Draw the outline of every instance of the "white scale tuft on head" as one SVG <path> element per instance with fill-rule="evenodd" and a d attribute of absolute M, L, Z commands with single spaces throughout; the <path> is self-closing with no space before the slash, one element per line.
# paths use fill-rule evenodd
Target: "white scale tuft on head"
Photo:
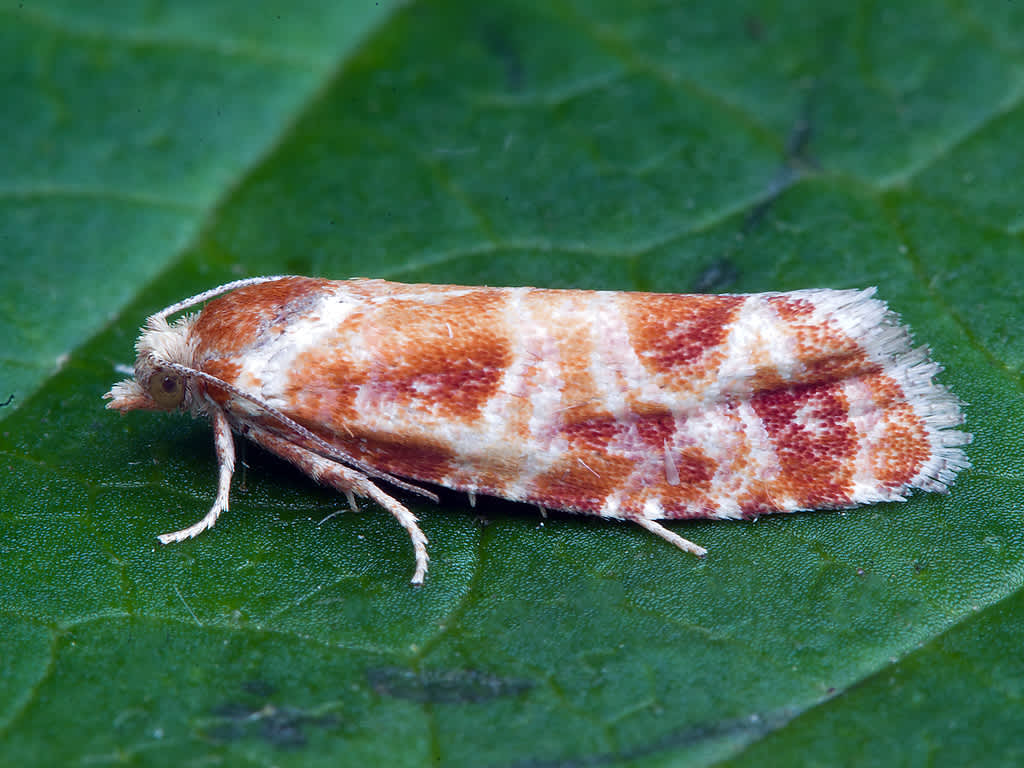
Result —
<path fill-rule="evenodd" d="M 170 324 L 161 313 L 148 318 L 136 343 L 137 356 L 134 368 L 134 379 L 126 379 L 114 385 L 105 397 L 111 400 L 107 407 L 124 412 L 131 410 L 168 410 L 166 405 L 162 406 L 155 401 L 150 393 L 150 380 L 167 362 L 193 369 L 196 346 L 192 331 L 197 316 L 193 315 L 184 317 Z M 188 390 L 187 382 L 183 382 L 186 392 L 181 405 L 187 409 L 196 402 Z"/>
<path fill-rule="evenodd" d="M 136 344 L 137 358 L 135 366 L 136 381 L 145 386 L 154 369 L 162 362 L 170 362 L 194 369 L 196 342 L 191 333 L 198 315 L 188 315 L 171 324 L 162 316 L 154 315 L 148 319 Z"/>
<path fill-rule="evenodd" d="M 138 409 L 151 410 L 169 410 L 157 404 L 148 392 L 150 379 L 159 368 L 160 361 L 177 365 L 179 374 L 188 374 L 183 369 L 191 369 L 194 373 L 194 361 L 196 346 L 192 331 L 198 315 L 185 316 L 171 325 L 166 317 L 220 295 L 242 287 L 284 279 L 289 276 L 268 276 L 237 280 L 198 294 L 172 305 L 149 317 L 136 344 L 137 357 L 134 369 L 135 379 L 126 379 L 114 385 L 104 398 L 112 401 L 106 407 L 124 412 Z M 181 407 L 196 409 L 198 414 L 204 411 L 187 387 Z"/>

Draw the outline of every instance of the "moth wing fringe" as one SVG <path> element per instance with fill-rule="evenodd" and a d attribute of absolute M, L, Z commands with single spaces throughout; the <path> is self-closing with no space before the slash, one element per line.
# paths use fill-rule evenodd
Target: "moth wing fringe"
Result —
<path fill-rule="evenodd" d="M 943 385 L 933 380 L 944 368 L 931 358 L 931 349 L 925 344 L 914 348 L 912 335 L 897 313 L 890 309 L 885 302 L 874 297 L 875 288 L 839 291 L 820 289 L 792 292 L 808 296 L 819 310 L 827 314 L 853 339 L 860 345 L 870 359 L 881 367 L 884 373 L 894 379 L 902 390 L 906 401 L 925 425 L 931 450 L 930 458 L 907 486 L 930 492 L 948 492 L 958 472 L 972 466 L 962 448 L 972 441 L 972 435 L 956 428 L 964 423 L 963 402 Z"/>

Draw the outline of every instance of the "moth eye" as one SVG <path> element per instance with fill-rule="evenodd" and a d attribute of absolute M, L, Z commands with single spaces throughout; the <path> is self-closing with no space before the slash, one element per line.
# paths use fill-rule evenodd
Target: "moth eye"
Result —
<path fill-rule="evenodd" d="M 171 409 L 180 406 L 184 398 L 185 390 L 183 379 L 180 375 L 172 371 L 157 370 L 150 379 L 149 386 L 149 393 L 158 406 L 162 408 Z"/>

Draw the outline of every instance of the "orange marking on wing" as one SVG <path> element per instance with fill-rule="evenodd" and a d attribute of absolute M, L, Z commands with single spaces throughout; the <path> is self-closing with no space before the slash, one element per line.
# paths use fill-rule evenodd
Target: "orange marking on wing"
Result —
<path fill-rule="evenodd" d="M 802 363 L 804 368 L 789 384 L 798 383 L 804 384 L 823 383 L 880 371 L 882 366 L 871 361 L 864 350 L 856 340 L 851 338 L 832 322 L 815 322 L 810 316 L 814 311 L 814 305 L 806 300 L 775 296 L 768 299 L 781 319 L 787 323 L 791 338 L 794 357 Z M 766 371 L 765 384 L 771 380 L 771 374 Z"/>
<path fill-rule="evenodd" d="M 878 482 L 886 487 L 895 488 L 908 484 L 928 461 L 932 451 L 925 428 L 909 403 L 905 401 L 903 392 L 899 385 L 887 375 L 880 374 L 864 378 L 863 382 L 870 390 L 875 403 L 883 412 L 884 434 L 873 443 L 873 452 L 870 458 L 872 470 Z"/>
<path fill-rule="evenodd" d="M 774 446 L 779 463 L 779 475 L 767 491 L 769 495 L 793 498 L 803 508 L 821 508 L 847 504 L 851 499 L 854 461 L 857 448 L 857 433 L 848 420 L 848 403 L 839 385 L 809 385 L 759 394 L 752 398 L 751 402 Z"/>
<path fill-rule="evenodd" d="M 711 458 L 700 448 L 696 446 L 692 446 L 683 449 L 673 457 L 679 477 L 679 488 L 688 488 L 686 487 L 709 489 L 717 468 L 717 462 Z"/>
<path fill-rule="evenodd" d="M 870 373 L 875 373 L 882 370 L 881 366 L 870 361 L 864 353 L 859 350 L 848 354 L 838 354 L 809 360 L 805 363 L 806 373 L 800 377 L 801 382 L 808 383 L 821 383 L 834 382 Z"/>
<path fill-rule="evenodd" d="M 369 464 L 392 474 L 428 482 L 438 482 L 452 471 L 455 455 L 449 448 L 437 442 L 415 437 L 387 440 L 370 438 L 351 440 L 341 440 L 335 436 L 334 441 L 346 446 L 352 454 Z"/>
<path fill-rule="evenodd" d="M 658 411 L 639 417 L 635 422 L 640 439 L 646 451 L 654 452 L 663 450 L 665 441 L 672 437 L 676 429 L 675 418 L 663 408 Z"/>
<path fill-rule="evenodd" d="M 202 311 L 193 330 L 193 335 L 202 341 L 197 357 L 201 362 L 205 356 L 237 356 L 273 326 L 280 334 L 292 315 L 305 311 L 310 303 L 319 299 L 320 291 L 332 284 L 328 280 L 296 277 L 262 283 L 241 288 L 211 301 Z"/>
<path fill-rule="evenodd" d="M 735 500 L 744 518 L 753 518 L 763 514 L 781 511 L 779 504 L 770 494 L 765 483 L 755 483 L 740 493 L 736 494 Z"/>
<path fill-rule="evenodd" d="M 453 465 L 454 453 L 445 445 L 425 437 L 388 435 L 363 427 L 348 429 L 341 425 L 308 420 L 300 413 L 288 410 L 287 415 L 328 443 L 346 454 L 389 474 L 430 482 L 435 482 L 448 475 Z M 269 414 L 258 412 L 246 417 L 248 420 L 275 432 L 283 430 L 281 424 Z M 322 453 L 321 447 L 306 441 L 301 435 L 291 435 L 288 439 L 316 453 Z"/>
<path fill-rule="evenodd" d="M 645 502 L 652 497 L 660 500 L 668 517 L 687 517 L 710 513 L 712 506 L 708 496 L 719 463 L 698 446 L 670 447 L 677 427 L 676 419 L 663 409 L 646 417 L 637 417 L 621 421 L 603 419 L 566 426 L 560 432 L 569 442 L 568 458 L 535 483 L 536 493 L 559 493 L 561 498 L 568 498 L 575 509 L 600 509 L 607 496 L 621 493 L 619 503 L 622 513 L 643 514 Z M 675 476 L 670 480 L 664 463 L 671 459 Z"/>
<path fill-rule="evenodd" d="M 724 345 L 729 333 L 729 327 L 746 298 L 738 296 L 723 296 L 637 294 L 622 298 L 620 302 L 635 351 L 646 368 L 657 378 L 670 378 L 676 386 L 683 385 L 695 377 L 701 379 L 714 370 L 727 351 Z"/>
<path fill-rule="evenodd" d="M 507 299 L 501 291 L 480 289 L 471 294 L 449 297 L 436 304 L 407 301 L 399 296 L 387 304 L 379 305 L 366 324 L 367 342 L 375 335 L 382 341 L 377 350 L 379 357 L 367 384 L 375 396 L 394 403 L 456 421 L 472 421 L 496 392 L 511 361 L 509 332 L 502 313 Z"/>
<path fill-rule="evenodd" d="M 770 296 L 767 300 L 773 307 L 781 318 L 785 321 L 795 323 L 799 323 L 808 319 L 813 313 L 815 308 L 813 303 L 805 299 L 786 296 Z"/>
<path fill-rule="evenodd" d="M 381 410 L 399 408 L 406 410 L 409 423 L 427 424 L 442 421 L 471 421 L 498 389 L 511 355 L 501 312 L 505 298 L 498 290 L 446 298 L 435 304 L 410 299 L 407 291 L 386 293 L 376 281 L 357 281 L 354 287 L 384 301 L 366 304 L 353 311 L 322 347 L 309 349 L 297 358 L 285 397 L 296 405 L 291 413 L 299 422 L 331 424 L 339 435 L 345 433 L 340 425 L 372 424 Z M 427 293 L 426 287 L 415 295 Z"/>
<path fill-rule="evenodd" d="M 877 481 L 884 486 L 895 488 L 908 484 L 917 474 L 931 456 L 931 449 L 923 429 L 920 424 L 914 422 L 915 415 L 909 406 L 905 405 L 888 413 L 884 438 L 877 444 L 872 467 Z M 908 419 L 905 424 L 901 419 Z"/>
<path fill-rule="evenodd" d="M 611 443 L 621 437 L 628 428 L 628 424 L 611 419 L 605 419 L 581 421 L 567 424 L 558 430 L 559 434 L 567 439 L 570 449 L 582 454 L 586 453 L 606 451 Z"/>
<path fill-rule="evenodd" d="M 749 390 L 752 393 L 775 390 L 785 388 L 788 383 L 782 376 L 775 367 L 768 365 L 755 366 L 754 367 L 755 373 L 750 377 Z"/>
<path fill-rule="evenodd" d="M 648 462 L 649 473 L 641 487 L 625 495 L 621 503 L 624 510 L 639 514 L 643 512 L 645 502 L 650 498 L 656 498 L 661 504 L 666 518 L 683 519 L 693 517 L 704 517 L 714 513 L 714 505 L 711 499 L 712 485 L 719 463 L 709 456 L 699 446 L 689 446 L 672 452 L 670 457 L 675 466 L 679 482 L 668 483 L 662 464 L 656 460 L 664 455 L 660 452 L 654 455 L 656 461 Z"/>
<path fill-rule="evenodd" d="M 311 348 L 297 357 L 285 391 L 285 400 L 290 403 L 289 414 L 301 423 L 332 425 L 339 434 L 346 433 L 342 426 L 359 421 L 360 413 L 356 402 L 360 389 L 367 382 L 368 372 L 364 364 L 349 352 L 358 335 L 358 316 L 350 316 L 344 328 L 340 329 L 332 343 L 318 348 Z"/>
<path fill-rule="evenodd" d="M 569 451 L 556 465 L 543 474 L 533 479 L 527 494 L 528 498 L 553 508 L 562 508 L 573 511 L 599 512 L 606 498 L 621 487 L 633 472 L 634 464 L 631 459 L 620 456 Z"/>

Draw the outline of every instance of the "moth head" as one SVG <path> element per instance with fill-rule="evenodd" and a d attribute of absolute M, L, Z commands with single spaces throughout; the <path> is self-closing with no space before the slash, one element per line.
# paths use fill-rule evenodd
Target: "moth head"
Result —
<path fill-rule="evenodd" d="M 196 402 L 193 379 L 188 372 L 194 368 L 195 346 L 191 332 L 195 322 L 195 316 L 184 317 L 171 324 L 162 316 L 155 315 L 147 320 L 136 343 L 137 355 L 134 378 L 116 383 L 104 397 L 112 401 L 106 407 L 124 412 L 132 410 L 158 410 L 169 411 L 194 409 Z"/>

